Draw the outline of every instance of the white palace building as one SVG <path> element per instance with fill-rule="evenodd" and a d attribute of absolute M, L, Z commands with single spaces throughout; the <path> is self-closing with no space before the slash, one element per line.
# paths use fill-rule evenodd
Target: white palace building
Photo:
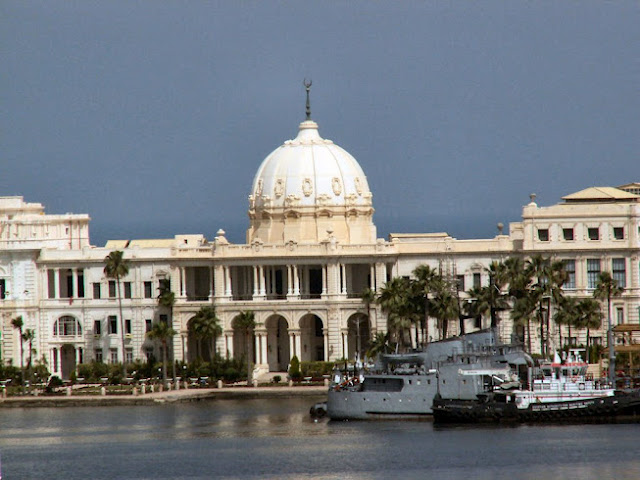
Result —
<path fill-rule="evenodd" d="M 89 216 L 85 214 L 49 215 L 39 203 L 26 203 L 22 197 L 0 197 L 0 285 L 1 359 L 20 366 L 20 342 L 10 320 L 21 315 L 25 327 L 35 330 L 37 358 L 44 356 L 52 373 L 67 379 L 77 364 L 94 360 L 109 362 L 159 357 L 158 346 L 145 338 L 147 330 L 166 313 L 157 304 L 159 282 L 168 280 L 176 300 L 171 321 L 177 333 L 172 346 L 176 359 L 193 360 L 196 343 L 189 330 L 189 322 L 201 307 L 214 304 L 224 331 L 217 341 L 217 352 L 232 357 L 235 352 L 244 352 L 243 336 L 234 333 L 234 319 L 243 311 L 252 310 L 256 314 L 255 361 L 258 371 L 285 371 L 294 354 L 302 360 L 331 360 L 354 357 L 357 330 L 364 339 L 386 329 L 386 319 L 378 307 L 365 305 L 359 296 L 365 288 L 379 289 L 393 276 L 410 276 L 417 265 L 426 264 L 452 274 L 465 289 L 489 282 L 485 270 L 491 261 L 539 253 L 566 262 L 570 277 L 564 289 L 578 296 L 591 296 L 599 271 L 610 271 L 626 290 L 613 302 L 614 322 L 631 333 L 640 325 L 640 183 L 616 187 L 592 187 L 562 198 L 563 202 L 547 207 L 537 206 L 534 195 L 523 208 L 521 221 L 510 224 L 507 232 L 488 239 L 459 240 L 444 233 L 390 234 L 387 240 L 378 237 L 373 219 L 373 196 L 362 168 L 348 152 L 320 136 L 317 124 L 309 119 L 300 124 L 297 136 L 277 148 L 259 166 L 249 193 L 249 224 L 245 244 L 230 244 L 221 229 L 211 241 L 201 235 L 177 235 L 172 239 L 112 240 L 103 247 L 92 246 L 89 237 Z M 115 283 L 103 274 L 105 256 L 120 249 L 129 263 L 129 273 L 122 281 L 124 332 L 120 328 Z M 508 340 L 514 328 L 505 311 L 500 333 Z M 592 341 L 606 343 L 605 330 L 594 332 Z M 584 332 L 575 332 L 580 338 L 584 343 Z M 436 332 L 435 321 L 428 331 Z"/>

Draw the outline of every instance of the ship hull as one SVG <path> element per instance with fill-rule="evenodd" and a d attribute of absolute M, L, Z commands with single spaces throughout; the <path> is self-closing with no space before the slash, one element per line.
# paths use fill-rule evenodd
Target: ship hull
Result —
<path fill-rule="evenodd" d="M 616 418 L 634 416 L 640 417 L 640 390 L 631 392 L 616 392 L 614 396 L 596 398 L 533 404 L 525 408 L 518 408 L 515 404 L 492 401 L 439 399 L 434 399 L 433 408 L 434 423 L 535 423 L 580 422 L 608 422 Z"/>

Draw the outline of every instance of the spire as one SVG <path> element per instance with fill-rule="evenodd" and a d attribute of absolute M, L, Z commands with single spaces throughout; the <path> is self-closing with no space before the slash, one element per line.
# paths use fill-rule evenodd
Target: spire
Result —
<path fill-rule="evenodd" d="M 310 89 L 312 84 L 311 80 L 307 81 L 305 77 L 303 84 L 304 84 L 306 91 L 306 120 L 311 120 L 310 99 Z"/>

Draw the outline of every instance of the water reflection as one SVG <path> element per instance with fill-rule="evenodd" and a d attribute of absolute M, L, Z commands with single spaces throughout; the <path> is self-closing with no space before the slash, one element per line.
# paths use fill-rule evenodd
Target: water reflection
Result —
<path fill-rule="evenodd" d="M 640 479 L 640 462 L 636 457 L 639 425 L 604 425 L 490 428 L 486 427 L 436 429 L 431 422 L 313 422 L 307 410 L 317 399 L 302 399 L 215 401 L 148 407 L 133 407 L 3 410 L 0 416 L 0 447 L 5 478 L 62 478 L 66 480 L 113 478 L 195 479 L 216 478 L 352 479 L 427 478 L 449 479 L 530 478 L 605 478 Z"/>

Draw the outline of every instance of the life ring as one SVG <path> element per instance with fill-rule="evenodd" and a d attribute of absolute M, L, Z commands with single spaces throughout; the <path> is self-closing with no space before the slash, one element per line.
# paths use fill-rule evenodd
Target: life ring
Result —
<path fill-rule="evenodd" d="M 585 390 L 585 383 L 580 383 L 579 386 L 579 390 Z"/>

